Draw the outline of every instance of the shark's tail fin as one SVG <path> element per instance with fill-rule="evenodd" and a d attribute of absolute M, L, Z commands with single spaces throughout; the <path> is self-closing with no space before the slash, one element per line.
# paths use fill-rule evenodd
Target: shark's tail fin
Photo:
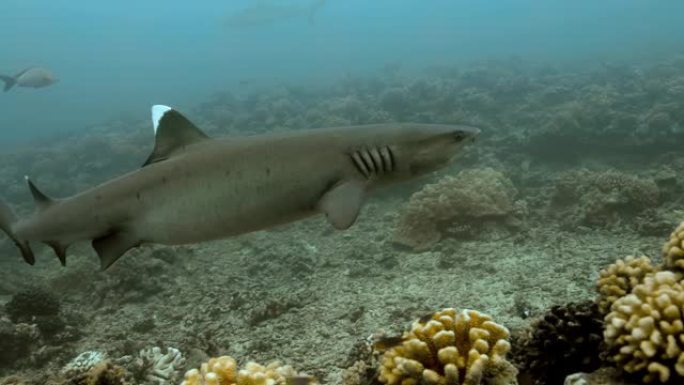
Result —
<path fill-rule="evenodd" d="M 0 75 L 0 80 L 2 80 L 5 84 L 3 90 L 5 92 L 9 91 L 16 83 L 17 82 L 15 78 L 10 76 L 2 75 Z"/>
<path fill-rule="evenodd" d="M 26 262 L 32 265 L 35 263 L 35 258 L 28 242 L 26 241 L 22 241 L 17 238 L 12 230 L 12 226 L 17 220 L 16 216 L 8 205 L 4 201 L 0 200 L 0 230 L 6 233 L 20 250 L 23 257 Z"/>

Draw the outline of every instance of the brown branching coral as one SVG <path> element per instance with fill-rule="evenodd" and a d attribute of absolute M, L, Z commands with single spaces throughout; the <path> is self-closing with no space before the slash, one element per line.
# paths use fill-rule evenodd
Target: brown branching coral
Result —
<path fill-rule="evenodd" d="M 668 242 L 663 246 L 663 259 L 665 268 L 675 271 L 684 272 L 684 222 L 682 222 L 672 233 Z"/>
<path fill-rule="evenodd" d="M 411 330 L 405 333 L 400 344 L 389 349 L 382 355 L 379 380 L 386 385 L 415 385 L 419 384 L 434 385 L 474 385 L 483 384 L 496 385 L 515 384 L 516 369 L 505 359 L 506 353 L 510 350 L 509 333 L 506 328 L 492 321 L 490 317 L 473 310 L 457 311 L 451 307 L 434 313 L 426 322 L 415 321 Z"/>
<path fill-rule="evenodd" d="M 618 299 L 611 307 L 611 311 L 605 318 L 604 338 L 610 353 L 610 359 L 626 372 L 641 377 L 643 383 L 663 383 L 672 384 L 684 382 L 684 283 L 675 273 L 668 271 L 661 271 L 644 278 L 643 283 L 636 286 L 631 293 Z"/>
<path fill-rule="evenodd" d="M 36 326 L 22 323 L 20 324 L 15 324 L 4 318 L 0 318 L 0 367 L 8 367 L 18 361 L 29 356 L 31 352 L 36 346 L 40 346 L 40 334 Z"/>
<path fill-rule="evenodd" d="M 517 366 L 523 375 L 530 378 L 529 383 L 536 385 L 552 385 L 561 384 L 567 375 L 577 372 L 590 372 L 600 367 L 599 349 L 602 339 L 602 318 L 595 303 L 591 301 L 555 306 L 538 319 L 514 341 L 513 354 Z"/>
<path fill-rule="evenodd" d="M 659 200 L 659 190 L 655 182 L 651 179 L 637 177 L 613 170 L 599 172 L 597 171 L 580 170 L 566 172 L 561 175 L 556 184 L 551 207 L 552 213 L 564 219 L 569 226 L 583 225 L 597 227 L 608 227 L 618 225 L 633 219 L 639 214 L 648 209 L 657 207 Z"/>
<path fill-rule="evenodd" d="M 185 373 L 185 379 L 181 385 L 290 385 L 296 383 L 296 385 L 310 385 L 316 383 L 312 377 L 302 374 L 297 373 L 291 366 L 285 365 L 281 365 L 277 360 L 265 366 L 259 364 L 255 362 L 248 362 L 243 369 L 239 369 L 236 360 L 228 355 L 215 358 L 211 358 L 208 362 L 202 364 L 200 369 L 193 369 Z"/>
<path fill-rule="evenodd" d="M 596 286 L 597 290 L 599 294 L 597 300 L 600 312 L 605 315 L 609 312 L 612 305 L 616 300 L 630 293 L 632 289 L 643 281 L 644 277 L 655 272 L 656 268 L 652 264 L 650 258 L 643 256 L 639 257 L 631 256 L 627 256 L 626 258 L 618 260 L 601 271 Z"/>
<path fill-rule="evenodd" d="M 73 385 L 131 385 L 126 380 L 127 373 L 124 368 L 113 364 L 106 360 L 99 363 L 85 373 L 73 378 L 68 379 L 68 384 Z"/>
<path fill-rule="evenodd" d="M 461 171 L 456 177 L 447 176 L 435 183 L 427 185 L 421 190 L 413 195 L 401 214 L 399 222 L 395 231 L 394 240 L 400 244 L 418 250 L 427 249 L 439 241 L 443 236 L 459 226 L 466 225 L 471 226 L 489 220 L 505 220 L 515 212 L 517 208 L 514 199 L 517 192 L 511 181 L 500 172 L 490 168 Z"/>

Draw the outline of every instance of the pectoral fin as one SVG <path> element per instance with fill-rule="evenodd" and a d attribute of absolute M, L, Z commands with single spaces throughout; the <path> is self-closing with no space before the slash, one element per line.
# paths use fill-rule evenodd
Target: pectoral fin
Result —
<path fill-rule="evenodd" d="M 141 243 L 140 239 L 133 234 L 125 232 L 115 232 L 108 235 L 93 240 L 92 245 L 98 254 L 101 262 L 101 266 L 102 270 L 105 270 L 120 258 L 124 254 L 129 250 L 140 245 Z"/>
<path fill-rule="evenodd" d="M 319 203 L 319 210 L 325 213 L 330 224 L 337 229 L 341 230 L 349 228 L 355 221 L 363 204 L 365 197 L 365 185 L 359 181 L 346 181 L 335 186 L 324 194 Z"/>

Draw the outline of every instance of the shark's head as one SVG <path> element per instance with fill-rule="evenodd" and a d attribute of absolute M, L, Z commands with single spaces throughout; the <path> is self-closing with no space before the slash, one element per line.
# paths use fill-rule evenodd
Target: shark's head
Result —
<path fill-rule="evenodd" d="M 395 136 L 392 148 L 396 153 L 397 173 L 396 177 L 409 179 L 435 171 L 448 165 L 459 153 L 464 146 L 474 141 L 479 134 L 480 130 L 472 127 L 456 125 L 418 124 L 407 123 L 400 125 L 399 134 Z"/>

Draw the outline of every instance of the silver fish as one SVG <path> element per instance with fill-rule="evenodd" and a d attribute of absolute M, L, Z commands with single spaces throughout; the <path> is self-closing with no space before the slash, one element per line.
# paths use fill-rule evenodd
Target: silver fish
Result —
<path fill-rule="evenodd" d="M 5 83 L 4 90 L 6 92 L 13 88 L 14 86 L 30 88 L 41 88 L 49 86 L 57 82 L 58 80 L 50 70 L 40 67 L 30 67 L 20 72 L 14 76 L 0 75 L 0 79 Z"/>

